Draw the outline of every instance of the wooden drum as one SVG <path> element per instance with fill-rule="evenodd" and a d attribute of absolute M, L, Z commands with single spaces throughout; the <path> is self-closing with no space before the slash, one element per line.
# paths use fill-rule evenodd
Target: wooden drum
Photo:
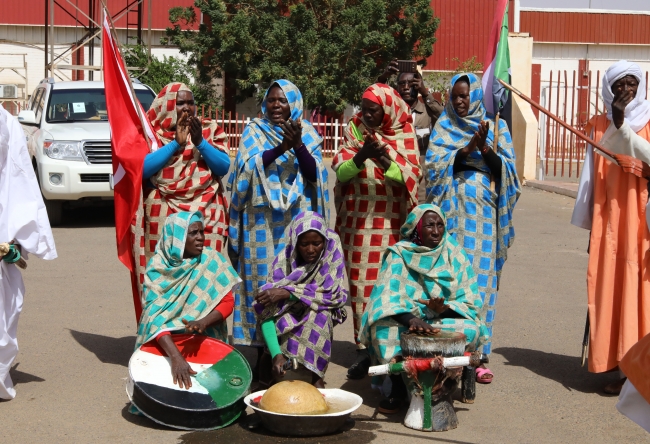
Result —
<path fill-rule="evenodd" d="M 192 387 L 188 390 L 173 383 L 171 371 L 171 361 L 155 340 L 146 343 L 133 353 L 129 363 L 129 377 L 127 381 L 127 393 L 132 403 L 146 416 L 158 423 L 174 428 L 188 430 L 211 430 L 227 426 L 237 419 L 245 408 L 244 397 L 249 393 L 252 374 L 248 361 L 233 347 L 221 341 L 202 335 L 182 335 L 172 335 L 173 340 L 186 360 L 197 374 L 192 377 Z"/>
<path fill-rule="evenodd" d="M 411 403 L 404 421 L 405 426 L 418 430 L 427 431 L 444 431 L 456 428 L 459 422 L 453 407 L 452 395 L 458 385 L 462 372 L 462 368 L 444 368 L 440 371 L 430 370 L 420 371 L 416 374 L 411 373 L 406 376 L 408 388 L 411 394 Z M 405 359 L 414 358 L 433 358 L 437 357 L 450 358 L 464 355 L 466 343 L 466 337 L 463 333 L 442 331 L 434 335 L 420 335 L 407 332 L 401 335 L 400 340 L 402 355 Z"/>

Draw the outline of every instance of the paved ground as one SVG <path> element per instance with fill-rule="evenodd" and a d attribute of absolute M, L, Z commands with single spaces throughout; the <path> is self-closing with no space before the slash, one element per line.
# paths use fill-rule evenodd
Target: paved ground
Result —
<path fill-rule="evenodd" d="M 526 187 L 515 212 L 516 240 L 506 265 L 500 293 L 491 368 L 496 375 L 493 384 L 479 387 L 475 405 L 457 404 L 460 428 L 446 433 L 416 433 L 400 425 L 403 414 L 388 417 L 374 412 L 380 395 L 369 390 L 369 380 L 347 382 L 344 369 L 354 360 L 351 321 L 336 329 L 332 363 L 327 376 L 328 387 L 339 387 L 359 393 L 365 400 L 347 431 L 334 436 L 290 442 L 318 443 L 351 442 L 358 444 L 413 439 L 450 443 L 553 442 L 593 443 L 650 442 L 650 437 L 615 410 L 616 399 L 599 394 L 600 386 L 615 379 L 616 375 L 592 375 L 580 366 L 580 350 L 586 310 L 585 278 L 587 233 L 568 224 L 574 200 Z M 52 263 L 33 259 L 24 275 L 28 294 L 19 328 L 20 352 L 12 372 L 19 396 L 13 401 L 0 403 L 1 442 L 57 443 L 61 442 L 84 443 L 98 442 L 125 443 L 154 442 L 195 444 L 217 442 L 240 443 L 289 442 L 282 438 L 249 431 L 240 423 L 216 432 L 188 433 L 166 429 L 126 413 L 127 399 L 123 386 L 135 338 L 135 324 L 127 272 L 116 259 L 111 210 L 71 211 L 68 224 L 54 231 L 60 258 Z"/>

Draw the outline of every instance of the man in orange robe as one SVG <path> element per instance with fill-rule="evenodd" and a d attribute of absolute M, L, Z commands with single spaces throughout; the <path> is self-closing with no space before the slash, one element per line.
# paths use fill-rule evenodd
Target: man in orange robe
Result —
<path fill-rule="evenodd" d="M 591 145 L 586 153 L 572 224 L 591 230 L 587 282 L 590 329 L 589 370 L 595 374 L 617 369 L 620 361 L 629 349 L 650 331 L 650 235 L 646 221 L 646 205 L 648 201 L 648 180 L 626 173 L 613 160 L 602 155 L 594 156 Z M 650 102 L 645 100 L 645 76 L 637 64 L 621 61 L 611 66 L 604 75 L 602 94 L 608 112 L 591 119 L 587 127 L 588 134 L 614 153 L 632 156 L 650 164 Z M 624 382 L 624 378 L 604 387 L 605 392 L 618 395 Z"/>

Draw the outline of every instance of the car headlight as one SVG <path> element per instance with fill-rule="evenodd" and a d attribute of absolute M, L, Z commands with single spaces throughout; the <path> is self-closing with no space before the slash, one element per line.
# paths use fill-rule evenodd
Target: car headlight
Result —
<path fill-rule="evenodd" d="M 83 157 L 81 151 L 81 143 L 77 141 L 49 141 L 45 140 L 43 144 L 43 153 L 53 159 L 64 160 L 83 161 Z"/>

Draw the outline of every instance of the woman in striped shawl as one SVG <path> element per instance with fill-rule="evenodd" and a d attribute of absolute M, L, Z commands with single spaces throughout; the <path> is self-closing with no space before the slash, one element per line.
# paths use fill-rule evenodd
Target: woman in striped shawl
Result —
<path fill-rule="evenodd" d="M 494 141 L 494 117 L 487 115 L 483 102 L 483 93 L 480 81 L 474 74 L 457 74 L 452 79 L 449 93 L 450 99 L 433 129 L 426 157 L 427 183 L 427 202 L 439 205 L 447 215 L 447 229 L 468 254 L 478 279 L 479 291 L 484 304 L 484 318 L 491 337 L 500 276 L 507 257 L 507 251 L 514 241 L 513 213 L 521 188 L 515 165 L 515 154 L 507 124 L 503 120 L 499 120 L 498 141 Z M 477 382 L 490 383 L 494 374 L 482 367 L 477 369 Z M 489 355 L 492 347 L 489 340 L 483 347 L 483 352 Z"/>
<path fill-rule="evenodd" d="M 245 283 L 235 292 L 235 308 L 233 330 L 234 344 L 256 346 L 261 357 L 264 344 L 263 338 L 257 334 L 257 321 L 253 304 L 259 288 L 265 284 L 274 260 L 285 248 L 284 231 L 292 220 L 303 211 L 312 210 L 324 215 L 327 226 L 328 212 L 327 172 L 322 162 L 321 146 L 322 138 L 310 123 L 302 119 L 303 109 L 302 95 L 296 86 L 287 80 L 278 80 L 267 90 L 262 106 L 263 117 L 253 119 L 243 132 L 233 171 L 229 180 L 229 187 L 232 192 L 230 209 L 229 254 L 235 268 Z"/>
<path fill-rule="evenodd" d="M 413 209 L 400 231 L 401 240 L 384 253 L 379 277 L 373 289 L 370 300 L 362 319 L 360 338 L 363 344 L 369 348 L 373 364 L 386 364 L 401 353 L 400 335 L 408 330 L 422 334 L 434 334 L 441 330 L 466 334 L 466 351 L 473 351 L 488 338 L 488 333 L 481 316 L 482 301 L 479 295 L 476 277 L 466 253 L 446 230 L 446 218 L 444 212 L 436 205 L 424 204 Z M 393 387 L 390 397 L 380 403 L 380 410 L 385 413 L 395 413 L 407 394 L 400 375 L 391 378 Z M 374 377 L 373 386 L 381 386 L 378 377 Z"/>
<path fill-rule="evenodd" d="M 344 322 L 347 316 L 344 306 L 348 298 L 348 292 L 345 286 L 345 266 L 339 236 L 327 226 L 323 217 L 316 212 L 307 211 L 298 215 L 288 227 L 285 236 L 287 245 L 275 260 L 267 283 L 261 287 L 256 299 L 255 308 L 264 338 L 273 361 L 271 373 L 276 381 L 281 379 L 284 373 L 282 368 L 289 358 L 296 358 L 299 363 L 312 372 L 312 382 L 316 387 L 324 388 L 324 377 L 330 358 L 334 326 Z"/>
<path fill-rule="evenodd" d="M 359 379 L 366 375 L 370 360 L 368 353 L 360 342 L 358 336 L 361 317 L 379 272 L 381 256 L 386 248 L 399 240 L 399 230 L 409 212 L 418 202 L 417 188 L 420 176 L 418 145 L 409 107 L 393 88 L 383 84 L 373 84 L 365 91 L 362 98 L 362 111 L 351 119 L 345 131 L 346 142 L 335 156 L 332 166 L 337 176 L 335 191 L 337 214 L 337 227 L 343 246 L 350 285 L 354 326 L 354 339 L 358 346 L 358 357 L 348 371 L 348 378 Z"/>

